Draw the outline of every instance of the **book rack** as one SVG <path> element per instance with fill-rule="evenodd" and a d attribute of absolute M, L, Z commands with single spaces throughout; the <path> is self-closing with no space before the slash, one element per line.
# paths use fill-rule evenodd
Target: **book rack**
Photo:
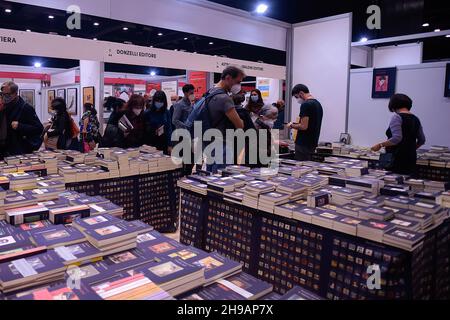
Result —
<path fill-rule="evenodd" d="M 427 234 L 423 244 L 411 252 L 328 229 L 275 215 L 241 205 L 225 201 L 215 194 L 202 195 L 183 189 L 180 196 L 181 202 L 181 242 L 209 252 L 216 252 L 243 264 L 243 270 L 248 273 L 272 284 L 277 293 L 283 294 L 297 284 L 325 298 L 333 300 L 433 299 L 450 299 L 450 224 L 448 220 Z M 381 273 L 381 289 L 369 289 L 367 279 L 372 275 L 367 272 L 370 265 L 378 265 Z"/>
<path fill-rule="evenodd" d="M 126 220 L 140 220 L 152 226 L 158 231 L 164 233 L 170 233 L 175 232 L 178 228 L 179 192 L 176 186 L 177 181 L 182 177 L 182 169 L 176 169 L 178 170 L 141 175 L 101 180 L 72 183 L 66 184 L 66 189 L 86 194 L 90 196 L 101 196 L 124 208 L 124 214 L 123 218 Z"/>

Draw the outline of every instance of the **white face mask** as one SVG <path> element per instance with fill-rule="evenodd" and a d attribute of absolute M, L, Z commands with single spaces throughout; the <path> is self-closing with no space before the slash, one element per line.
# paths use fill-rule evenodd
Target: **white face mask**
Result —
<path fill-rule="evenodd" d="M 231 89 L 231 93 L 235 95 L 239 93 L 242 89 L 242 88 L 241 84 L 236 84 L 234 85 L 233 85 Z"/>
<path fill-rule="evenodd" d="M 266 120 L 262 122 L 269 127 L 271 130 L 274 126 L 275 122 L 275 120 Z"/>
<path fill-rule="evenodd" d="M 133 113 L 134 112 L 136 116 L 138 116 L 142 113 L 142 109 L 133 109 Z"/>
<path fill-rule="evenodd" d="M 300 98 L 297 99 L 297 100 L 300 105 L 304 103 L 304 99 Z"/>

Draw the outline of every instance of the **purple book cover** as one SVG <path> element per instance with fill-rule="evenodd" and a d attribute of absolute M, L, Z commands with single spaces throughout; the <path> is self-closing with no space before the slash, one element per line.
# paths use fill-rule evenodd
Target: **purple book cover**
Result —
<path fill-rule="evenodd" d="M 61 260 L 62 259 L 66 262 L 74 261 L 85 257 L 89 257 L 95 255 L 102 256 L 101 251 L 88 242 L 82 242 L 82 243 L 66 246 L 58 247 L 53 250 L 60 256 Z"/>
<path fill-rule="evenodd" d="M 205 269 L 205 278 L 208 283 L 208 279 L 213 279 L 220 275 L 224 274 L 228 274 L 232 273 L 236 271 L 236 269 L 241 270 L 243 266 L 239 263 L 226 258 L 216 253 L 206 254 L 202 255 L 200 249 L 197 257 L 187 261 L 192 263 L 197 266 L 201 267 Z M 191 251 L 191 248 L 187 249 Z"/>
<path fill-rule="evenodd" d="M 123 221 L 109 214 L 99 214 L 101 215 L 97 215 L 86 218 L 76 218 L 73 223 L 79 226 L 84 229 L 95 229 L 115 223 L 118 223 Z"/>
<path fill-rule="evenodd" d="M 64 268 L 63 260 L 53 251 L 47 251 L 47 252 L 30 257 L 0 264 L 0 281 L 4 283 L 16 280 L 34 276 L 57 269 Z"/>
<path fill-rule="evenodd" d="M 375 220 L 369 219 L 371 220 L 365 220 L 360 223 L 359 226 L 362 226 L 386 232 L 388 230 L 389 230 L 394 227 L 391 223 L 382 221 Z"/>
<path fill-rule="evenodd" d="M 140 235 L 141 234 L 145 232 L 153 231 L 154 229 L 153 227 L 139 220 L 135 220 L 133 221 L 129 221 L 128 224 L 133 227 L 137 228 L 137 229 Z"/>
<path fill-rule="evenodd" d="M 28 291 L 29 293 L 25 295 L 21 295 L 17 294 L 10 297 L 9 300 L 25 300 L 46 301 L 50 301 L 54 300 L 59 301 L 66 301 L 89 300 L 102 300 L 90 287 L 86 285 L 81 283 L 79 288 L 71 288 L 66 285 L 68 284 L 64 282 L 60 282 L 60 283 L 37 289 L 30 291 Z"/>
<path fill-rule="evenodd" d="M 138 248 L 125 251 L 110 255 L 104 258 L 103 263 L 107 269 L 114 272 L 118 272 L 127 270 L 134 269 L 147 264 L 152 261 L 142 255 Z"/>
<path fill-rule="evenodd" d="M 66 227 L 62 225 L 55 225 L 44 228 L 30 231 L 30 235 L 38 246 L 45 246 L 49 247 L 64 243 L 76 241 L 81 241 L 86 239 L 83 233 L 76 229 L 71 227 Z"/>
<path fill-rule="evenodd" d="M 102 241 L 116 238 L 121 237 L 125 235 L 130 235 L 134 233 L 137 235 L 138 229 L 129 225 L 123 221 L 124 222 L 113 223 L 97 228 L 88 229 L 83 232 L 87 235 L 98 241 Z"/>
<path fill-rule="evenodd" d="M 182 244 L 177 241 L 164 237 L 158 241 L 154 241 L 140 244 L 137 246 L 142 250 L 149 251 L 151 256 L 159 257 L 164 258 L 170 253 L 177 251 L 182 250 L 186 248 L 186 246 Z"/>
<path fill-rule="evenodd" d="M 394 237 L 398 239 L 399 241 L 415 243 L 420 241 L 425 237 L 424 234 L 408 230 L 403 229 L 396 227 L 386 232 L 385 235 L 386 236 Z"/>
<path fill-rule="evenodd" d="M 152 281 L 156 284 L 159 285 L 172 281 L 199 271 L 203 269 L 202 267 L 196 266 L 180 259 L 173 259 L 175 260 L 163 261 L 156 263 L 137 268 L 134 271 L 134 273 L 142 273 L 146 276 Z"/>
<path fill-rule="evenodd" d="M 13 232 L 4 234 L 5 235 L 0 235 L 0 254 L 6 254 L 10 251 L 16 249 L 22 248 L 28 246 L 32 246 L 33 244 L 26 233 L 18 231 L 17 232 Z"/>
<path fill-rule="evenodd" d="M 67 207 L 70 205 L 68 200 L 65 198 L 60 198 L 56 200 L 47 201 L 38 203 L 50 209 L 60 208 Z"/>
<path fill-rule="evenodd" d="M 256 295 L 272 292 L 272 285 L 257 279 L 245 273 L 241 273 L 241 274 L 233 276 L 229 278 L 218 281 L 212 285 L 202 289 L 196 293 L 195 293 L 183 298 L 186 300 L 250 300 Z"/>

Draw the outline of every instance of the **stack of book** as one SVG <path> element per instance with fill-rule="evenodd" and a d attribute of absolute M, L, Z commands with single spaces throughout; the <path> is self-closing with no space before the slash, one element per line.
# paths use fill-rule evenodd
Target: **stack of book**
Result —
<path fill-rule="evenodd" d="M 77 205 L 75 206 L 66 207 L 60 208 L 55 208 L 50 210 L 49 215 L 49 219 L 52 223 L 56 225 L 63 224 L 71 224 L 75 218 L 85 218 L 90 216 L 90 207 L 86 205 Z"/>
<path fill-rule="evenodd" d="M 305 196 L 308 190 L 307 186 L 306 186 L 297 179 L 297 180 L 293 181 L 289 181 L 281 183 L 277 186 L 277 190 L 278 192 L 287 193 L 291 195 L 291 200 L 295 201 Z"/>
<path fill-rule="evenodd" d="M 397 227 L 387 231 L 384 235 L 383 240 L 384 243 L 407 250 L 412 251 L 418 246 L 422 243 L 425 236 L 421 233 L 412 231 L 408 229 L 404 229 Z"/>
<path fill-rule="evenodd" d="M 93 213 L 90 215 L 101 214 L 109 214 L 120 218 L 124 215 L 124 211 L 123 207 L 117 205 L 111 202 L 107 202 L 109 203 L 92 204 L 88 205 Z"/>
<path fill-rule="evenodd" d="M 408 220 L 413 221 L 415 221 L 419 223 L 421 230 L 424 230 L 431 226 L 434 222 L 432 214 L 416 212 L 412 211 L 404 211 L 406 212 L 402 212 L 395 215 L 396 218 Z"/>
<path fill-rule="evenodd" d="M 282 205 L 275 206 L 274 210 L 274 214 L 291 219 L 293 219 L 293 215 L 295 210 L 305 209 L 305 205 L 294 202 L 290 202 Z"/>
<path fill-rule="evenodd" d="M 325 165 L 320 165 L 316 167 L 316 169 L 320 175 L 331 176 L 337 175 L 340 176 L 345 176 L 345 172 L 344 169 Z"/>
<path fill-rule="evenodd" d="M 425 184 L 425 188 L 424 191 L 427 192 L 441 192 L 450 190 L 450 182 L 446 181 L 447 182 L 439 181 L 425 181 L 424 186 Z"/>
<path fill-rule="evenodd" d="M 373 199 L 365 196 L 361 198 L 353 200 L 352 203 L 354 205 L 362 207 L 381 207 L 385 204 L 384 199 L 383 197 L 378 197 Z"/>
<path fill-rule="evenodd" d="M 437 204 L 431 204 L 426 202 L 420 201 L 412 201 L 409 205 L 408 209 L 417 212 L 433 214 L 437 214 L 442 208 Z"/>
<path fill-rule="evenodd" d="M 40 189 L 48 189 L 48 188 L 56 190 L 60 192 L 64 192 L 65 188 L 65 183 L 62 181 L 55 181 L 38 179 L 37 186 Z"/>
<path fill-rule="evenodd" d="M 94 224 L 91 228 L 85 229 L 82 231 L 85 235 L 87 240 L 98 249 L 102 251 L 106 251 L 122 247 L 136 247 L 136 239 L 139 233 L 136 227 L 132 227 L 124 222 L 118 222 L 114 223 L 110 223 L 104 226 L 98 227 Z"/>
<path fill-rule="evenodd" d="M 243 199 L 243 204 L 250 207 L 257 208 L 258 206 L 259 198 L 260 194 L 264 193 L 268 193 L 273 191 L 275 190 L 275 186 L 271 184 L 260 182 L 256 183 L 246 184 L 245 191 Z"/>
<path fill-rule="evenodd" d="M 371 220 L 366 220 L 357 225 L 357 236 L 378 242 L 382 242 L 384 234 L 388 231 L 395 227 L 395 226 L 388 222 L 383 221 Z"/>
<path fill-rule="evenodd" d="M 10 182 L 8 177 L 3 175 L 0 175 L 0 188 L 2 188 L 4 190 L 9 190 L 10 186 Z"/>
<path fill-rule="evenodd" d="M 37 204 L 38 200 L 31 195 L 29 194 L 22 194 L 15 192 L 7 192 L 6 196 L 4 200 L 4 204 L 3 208 L 5 211 L 9 209 L 17 208 Z"/>
<path fill-rule="evenodd" d="M 368 178 L 367 177 L 365 178 L 354 178 L 346 180 L 346 187 L 359 190 L 377 195 L 379 194 L 381 186 L 383 185 L 380 180 Z"/>
<path fill-rule="evenodd" d="M 421 223 L 416 221 L 404 218 L 397 218 L 397 217 L 389 221 L 391 223 L 399 228 L 400 228 L 412 231 L 418 232 L 422 230 L 422 226 Z"/>
<path fill-rule="evenodd" d="M 393 196 L 391 197 L 402 196 L 409 197 L 411 192 L 410 188 L 409 186 L 401 185 L 393 185 L 389 184 L 380 189 L 380 194 L 384 196 Z"/>
<path fill-rule="evenodd" d="M 230 202 L 238 204 L 242 204 L 244 196 L 244 192 L 238 191 L 234 191 L 232 192 L 226 192 L 223 194 L 224 198 L 224 200 Z"/>
<path fill-rule="evenodd" d="M 234 165 L 230 165 L 232 166 L 227 166 L 225 170 L 222 172 L 226 172 L 233 175 L 234 174 L 243 174 L 249 172 L 251 169 L 249 167 Z"/>
<path fill-rule="evenodd" d="M 272 285 L 257 279 L 245 273 L 241 273 L 241 274 L 230 277 L 226 279 L 220 280 L 211 285 L 196 292 L 180 298 L 183 300 L 250 300 L 257 300 L 273 291 Z"/>
<path fill-rule="evenodd" d="M 349 166 L 345 168 L 345 173 L 347 177 L 360 177 L 369 173 L 369 171 L 367 167 L 359 166 Z"/>
<path fill-rule="evenodd" d="M 422 192 L 418 192 L 414 194 L 414 199 L 421 200 L 419 201 L 426 202 L 432 204 L 437 204 L 437 200 L 440 194 L 441 193 L 434 192 L 436 193 Z"/>
<path fill-rule="evenodd" d="M 10 225 L 16 226 L 21 224 L 35 221 L 46 220 L 49 218 L 49 210 L 46 206 L 36 204 L 31 206 L 23 207 L 19 207 L 11 209 L 5 209 L 5 216 L 6 220 Z"/>
<path fill-rule="evenodd" d="M 119 171 L 119 167 L 118 162 L 114 160 L 98 158 L 96 161 L 96 165 L 100 166 L 100 168 L 101 168 L 109 173 L 109 177 L 112 178 L 116 178 L 120 177 Z"/>
<path fill-rule="evenodd" d="M 385 205 L 391 206 L 396 208 L 405 209 L 409 209 L 412 204 L 414 204 L 414 200 L 411 199 L 411 198 L 403 196 L 398 196 L 396 197 L 386 197 L 384 203 L 385 201 Z"/>
<path fill-rule="evenodd" d="M 189 179 L 190 178 L 184 178 L 177 181 L 177 186 L 181 188 L 195 192 L 203 195 L 207 195 L 208 188 L 207 184 L 202 183 L 198 181 Z"/>
<path fill-rule="evenodd" d="M 65 166 L 59 166 L 58 169 L 58 174 L 59 174 L 64 177 L 64 181 L 67 185 L 67 183 L 72 183 L 77 182 L 77 176 L 78 170 L 75 168 L 71 166 L 63 165 Z"/>
<path fill-rule="evenodd" d="M 202 267 L 185 261 L 181 259 L 173 259 L 169 261 L 162 261 L 157 263 L 153 263 L 147 266 L 139 267 L 133 270 L 133 274 L 142 273 L 157 285 L 174 297 L 190 291 L 205 284 L 205 269 Z"/>
<path fill-rule="evenodd" d="M 37 176 L 31 173 L 10 173 L 12 174 L 8 174 L 9 184 L 9 189 L 14 191 L 23 190 L 35 189 L 37 186 Z"/>
<path fill-rule="evenodd" d="M 310 218 L 312 218 L 311 223 L 320 226 L 325 227 L 323 228 L 333 229 L 334 223 L 343 218 L 345 218 L 344 217 L 333 211 L 327 210 L 322 210 L 322 212 L 315 214 Z"/>
<path fill-rule="evenodd" d="M 450 208 L 450 191 L 445 191 L 447 192 L 443 192 L 437 197 L 436 202 L 441 206 L 446 208 Z"/>
<path fill-rule="evenodd" d="M 283 204 L 289 201 L 291 197 L 291 195 L 286 193 L 277 192 L 273 191 L 273 192 L 264 193 L 260 194 L 258 204 L 258 209 L 264 211 L 272 213 L 274 212 L 274 208 L 275 206 Z"/>
<path fill-rule="evenodd" d="M 309 193 L 307 197 L 307 206 L 312 208 L 321 207 L 322 207 L 331 203 L 331 199 L 332 197 L 330 192 L 318 191 L 314 191 L 310 193 Z"/>
<path fill-rule="evenodd" d="M 299 206 L 301 207 L 294 208 L 293 211 L 293 219 L 307 223 L 311 224 L 312 222 L 313 217 L 325 212 L 325 211 L 320 209 L 314 208 L 309 208 L 305 206 Z"/>
<path fill-rule="evenodd" d="M 243 186 L 247 183 L 245 181 L 231 178 L 232 177 L 226 177 L 224 178 L 220 178 L 213 181 L 207 182 L 208 190 L 215 193 L 222 194 L 225 192 L 231 192 L 235 190 L 235 189 Z"/>
<path fill-rule="evenodd" d="M 86 241 L 84 234 L 78 230 L 74 228 L 70 227 L 66 227 L 62 225 L 51 225 L 46 227 L 35 229 L 30 231 L 30 235 L 33 242 L 36 246 L 42 247 L 46 247 L 50 249 L 62 246 L 68 246 Z"/>
<path fill-rule="evenodd" d="M 362 207 L 351 204 L 347 204 L 342 206 L 337 206 L 336 211 L 337 212 L 344 215 L 351 217 L 358 218 L 359 216 L 359 212 L 364 208 Z"/>
<path fill-rule="evenodd" d="M 21 259 L 8 262 L 0 263 L 0 290 L 6 293 L 50 283 L 50 282 L 63 280 L 66 268 L 61 258 L 54 251 L 50 250 L 49 251 Z"/>
<path fill-rule="evenodd" d="M 405 184 L 409 186 L 413 192 L 420 192 L 424 191 L 425 187 L 425 181 L 420 179 L 409 179 L 405 181 Z"/>
<path fill-rule="evenodd" d="M 290 290 L 284 295 L 279 298 L 279 300 L 286 301 L 302 300 L 309 301 L 314 301 L 325 300 L 316 294 L 301 287 L 296 286 Z"/>
<path fill-rule="evenodd" d="M 57 162 L 58 161 L 56 157 L 54 156 L 43 156 L 39 158 L 41 159 L 41 160 L 45 165 L 45 167 L 47 171 L 47 174 L 56 174 L 58 173 Z"/>
<path fill-rule="evenodd" d="M 76 151 L 68 150 L 64 152 L 66 156 L 66 160 L 71 163 L 74 164 L 80 164 L 84 163 L 86 155 L 86 154 Z"/>
<path fill-rule="evenodd" d="M 34 197 L 40 202 L 53 200 L 58 198 L 59 194 L 61 193 L 61 189 L 49 188 L 40 188 L 42 189 L 37 189 L 31 190 L 31 193 L 33 197 Z"/>
<path fill-rule="evenodd" d="M 357 234 L 357 228 L 363 221 L 364 220 L 353 217 L 350 217 L 346 216 L 347 217 L 341 217 L 334 221 L 333 225 L 333 229 L 337 231 L 345 233 L 354 236 L 358 235 Z"/>
<path fill-rule="evenodd" d="M 359 199 L 364 195 L 364 192 L 360 190 L 353 189 L 347 188 L 342 188 L 338 189 L 333 189 L 331 192 L 332 196 L 331 200 L 333 204 L 340 205 L 344 205 L 352 203 L 354 200 Z"/>
<path fill-rule="evenodd" d="M 391 210 L 386 209 L 378 207 L 366 207 L 368 208 L 364 208 L 359 211 L 359 218 L 366 219 L 370 219 L 380 221 L 387 221 L 391 220 L 394 216 L 394 212 Z"/>

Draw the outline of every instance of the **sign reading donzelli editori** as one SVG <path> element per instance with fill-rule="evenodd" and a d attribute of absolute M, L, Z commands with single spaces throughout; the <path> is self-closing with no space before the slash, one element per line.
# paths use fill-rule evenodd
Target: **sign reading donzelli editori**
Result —
<path fill-rule="evenodd" d="M 26 55 L 71 59 L 88 60 L 137 65 L 210 72 L 220 72 L 229 65 L 235 65 L 243 68 L 248 76 L 286 79 L 286 67 L 219 57 L 153 48 L 148 48 L 139 46 L 108 42 L 53 35 L 4 29 L 0 29 L 0 53 Z"/>

